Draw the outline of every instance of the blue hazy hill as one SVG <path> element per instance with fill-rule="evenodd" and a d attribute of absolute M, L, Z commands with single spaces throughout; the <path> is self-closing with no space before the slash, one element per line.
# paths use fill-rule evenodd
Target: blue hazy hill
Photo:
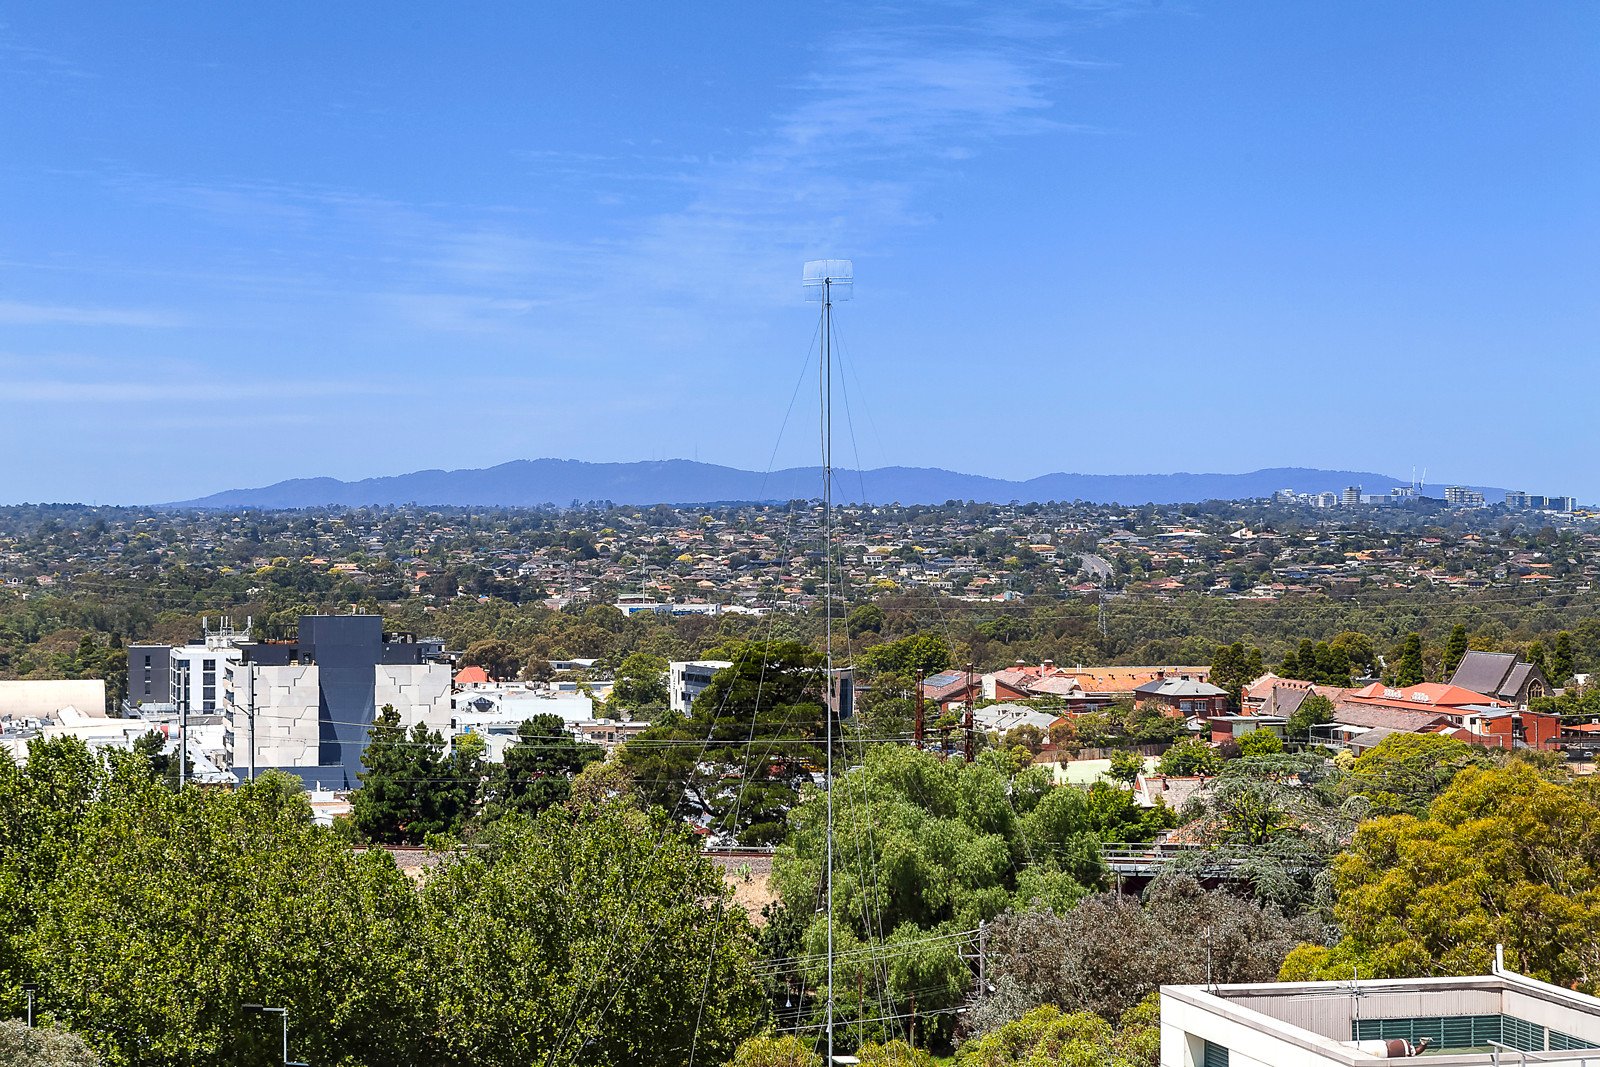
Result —
<path fill-rule="evenodd" d="M 535 506 L 606 500 L 620 504 L 641 505 L 808 499 L 820 496 L 820 467 L 787 468 L 766 474 L 687 460 L 594 463 L 571 460 L 517 460 L 484 469 L 432 470 L 350 481 L 327 478 L 292 479 L 264 487 L 228 490 L 174 505 L 209 508 L 289 508 L 379 505 Z M 1081 501 L 1124 504 L 1173 503 L 1265 497 L 1282 488 L 1303 492 L 1338 492 L 1348 485 L 1360 485 L 1368 493 L 1381 493 L 1406 482 L 1378 473 L 1294 468 L 1271 468 L 1236 474 L 1196 473 L 1109 475 L 1055 473 L 1017 482 L 932 468 L 886 467 L 861 471 L 838 469 L 835 473 L 835 498 L 841 502 L 897 503 L 941 503 L 952 499 L 990 502 Z M 1504 490 L 1480 486 L 1491 503 L 1502 498 Z M 1428 486 L 1427 495 L 1442 496 L 1442 486 Z"/>

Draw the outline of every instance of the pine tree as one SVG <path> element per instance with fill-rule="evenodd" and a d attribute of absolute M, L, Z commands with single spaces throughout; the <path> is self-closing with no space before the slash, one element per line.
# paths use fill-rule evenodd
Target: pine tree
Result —
<path fill-rule="evenodd" d="M 361 838 L 378 844 L 421 844 L 431 834 L 456 833 L 475 808 L 482 776 L 481 749 L 446 756 L 444 739 L 420 722 L 408 733 L 402 725 L 398 711 L 386 704 L 369 729 L 369 741 L 362 757 L 361 788 L 352 795 L 352 821 Z"/>
<path fill-rule="evenodd" d="M 1405 687 L 1421 684 L 1425 680 L 1422 655 L 1422 646 L 1420 634 L 1413 632 L 1405 636 L 1396 650 L 1394 664 L 1391 668 L 1391 683 L 1396 686 Z"/>
<path fill-rule="evenodd" d="M 1295 650 L 1291 649 L 1285 656 L 1278 666 L 1276 673 L 1282 678 L 1300 680 L 1303 673 Z"/>
<path fill-rule="evenodd" d="M 1456 670 L 1468 649 L 1469 645 L 1467 631 L 1464 625 L 1457 624 L 1451 630 L 1444 649 L 1443 664 L 1444 675 L 1448 679 Z"/>
<path fill-rule="evenodd" d="M 1554 640 L 1553 650 L 1548 659 L 1547 676 L 1552 685 L 1563 686 L 1574 674 L 1575 664 L 1571 632 L 1563 630 L 1557 633 Z"/>

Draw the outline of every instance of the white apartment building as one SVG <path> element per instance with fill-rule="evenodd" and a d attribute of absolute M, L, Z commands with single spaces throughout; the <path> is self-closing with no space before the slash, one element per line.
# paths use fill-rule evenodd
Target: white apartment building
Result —
<path fill-rule="evenodd" d="M 1162 986 L 1160 1067 L 1374 1067 L 1395 1058 L 1408 1058 L 1426 1040 L 1426 1063 L 1432 1067 L 1487 1067 L 1536 1064 L 1558 1067 L 1600 1067 L 1600 1000 L 1497 967 L 1487 976 L 1212 986 Z"/>
<path fill-rule="evenodd" d="M 315 663 L 268 665 L 232 662 L 224 675 L 224 698 L 232 720 L 228 741 L 229 760 L 234 771 L 247 771 L 251 762 L 251 733 L 254 726 L 254 767 L 309 768 L 321 765 L 324 723 L 321 670 Z M 407 731 L 419 722 L 448 739 L 453 731 L 451 669 L 447 663 L 427 662 L 419 664 L 373 664 L 371 707 L 393 706 Z"/>
<path fill-rule="evenodd" d="M 222 708 L 222 677 L 228 664 L 237 663 L 242 653 L 229 639 L 209 634 L 203 643 L 170 648 L 171 703 L 179 709 L 195 713 L 210 713 Z"/>
<path fill-rule="evenodd" d="M 730 661 L 672 661 L 668 667 L 669 706 L 672 710 L 687 715 L 692 713 L 692 705 L 695 698 L 708 687 L 716 671 L 733 666 Z"/>

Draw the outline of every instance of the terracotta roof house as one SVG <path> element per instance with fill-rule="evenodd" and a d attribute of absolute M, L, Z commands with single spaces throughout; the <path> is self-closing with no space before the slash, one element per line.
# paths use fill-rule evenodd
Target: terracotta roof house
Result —
<path fill-rule="evenodd" d="M 454 677 L 454 682 L 457 686 L 478 685 L 487 684 L 490 680 L 486 670 L 480 666 L 467 666 L 458 671 Z"/>
<path fill-rule="evenodd" d="M 1481 692 L 1451 684 L 1425 683 L 1407 687 L 1392 687 L 1377 683 L 1344 694 L 1344 702 L 1399 708 L 1405 710 L 1436 708 L 1446 709 L 1479 706 L 1508 706 L 1503 702 Z"/>
<path fill-rule="evenodd" d="M 1552 687 L 1544 672 L 1535 665 L 1523 662 L 1515 654 L 1467 651 L 1452 676 L 1449 684 L 1482 693 L 1504 702 L 1524 706 L 1531 700 L 1548 695 Z"/>
<path fill-rule="evenodd" d="M 1109 704 L 1118 698 L 1132 695 L 1140 686 L 1167 676 L 1204 682 L 1209 680 L 1210 668 L 1206 666 L 1153 666 L 1061 667 L 1048 659 L 1038 666 L 1026 665 L 1020 662 L 1011 667 L 985 676 L 985 697 L 998 700 L 1021 700 L 1034 696 L 1051 695 L 1092 704 Z"/>
<path fill-rule="evenodd" d="M 1309 694 L 1316 693 L 1336 703 L 1353 690 L 1336 686 L 1315 684 L 1304 680 L 1284 678 L 1268 672 L 1250 684 L 1243 692 L 1241 708 L 1244 713 L 1291 715 Z"/>
<path fill-rule="evenodd" d="M 1446 733 L 1467 742 L 1501 748 L 1524 747 L 1543 749 L 1559 748 L 1560 724 L 1558 716 L 1517 710 L 1513 705 L 1455 685 L 1435 683 L 1399 688 L 1375 684 L 1347 694 L 1335 709 L 1334 720 L 1350 740 L 1352 727 L 1386 727 L 1397 731 Z"/>

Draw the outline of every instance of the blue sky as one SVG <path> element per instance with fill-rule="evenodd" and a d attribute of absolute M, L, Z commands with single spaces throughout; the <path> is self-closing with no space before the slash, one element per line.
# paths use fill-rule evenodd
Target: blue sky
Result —
<path fill-rule="evenodd" d="M 815 459 L 809 389 L 779 435 L 816 325 L 798 285 L 804 259 L 852 257 L 858 294 L 839 314 L 851 419 L 835 455 L 847 462 L 937 466 L 990 475 L 1245 470 L 1278 464 L 1365 469 L 1600 498 L 1600 440 L 1589 424 L 1600 329 L 1600 6 L 1588 2 L 1080 2 L 1033 4 L 130 4 L 12 5 L 0 39 L 0 500 L 158 501 L 309 474 L 355 477 L 546 456 L 599 460 L 693 457 L 757 470 Z"/>

